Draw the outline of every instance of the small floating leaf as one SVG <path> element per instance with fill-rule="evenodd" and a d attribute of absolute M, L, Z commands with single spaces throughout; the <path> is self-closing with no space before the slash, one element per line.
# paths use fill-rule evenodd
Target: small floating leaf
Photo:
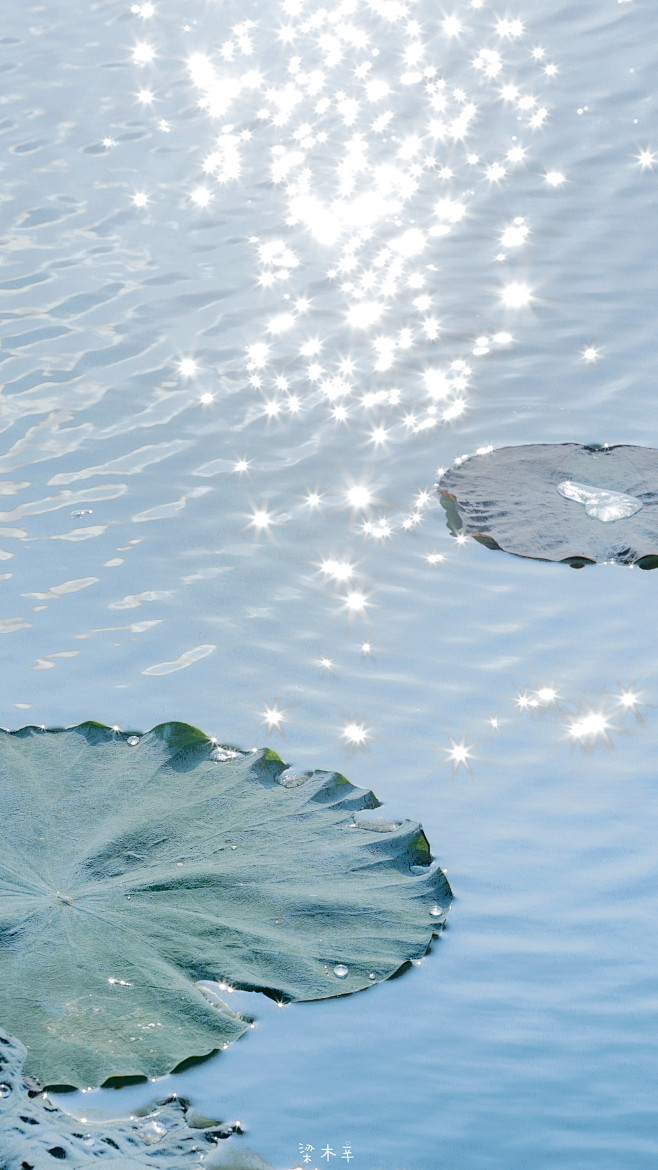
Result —
<path fill-rule="evenodd" d="M 287 786 L 284 764 L 274 752 L 220 751 L 201 731 L 180 723 L 163 724 L 135 740 L 94 722 L 66 730 L 0 732 L 0 819 L 4 830 L 0 867 L 0 1023 L 28 1048 L 26 1071 L 44 1085 L 94 1086 L 111 1078 L 158 1076 L 187 1060 L 226 1046 L 244 1032 L 250 1023 L 216 996 L 212 1003 L 196 983 L 208 979 L 290 1000 L 314 1000 L 355 991 L 394 974 L 407 960 L 424 954 L 433 932 L 431 906 L 450 907 L 451 889 L 432 859 L 421 827 L 412 821 L 371 827 L 355 815 L 380 804 L 374 796 L 333 772 L 306 773 Z"/>
<path fill-rule="evenodd" d="M 563 562 L 578 568 L 593 562 L 612 561 L 648 569 L 658 566 L 658 450 L 626 445 L 607 447 L 566 443 L 506 447 L 466 459 L 443 475 L 438 485 L 449 528 L 455 533 L 466 533 L 489 548 L 502 550 L 519 556 Z"/>

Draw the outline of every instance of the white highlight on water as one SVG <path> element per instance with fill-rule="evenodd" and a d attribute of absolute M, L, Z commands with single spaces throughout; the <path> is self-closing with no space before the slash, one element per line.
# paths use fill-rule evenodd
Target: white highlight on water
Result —
<path fill-rule="evenodd" d="M 607 523 L 632 516 L 642 508 L 642 501 L 635 497 L 611 490 L 597 488 L 571 480 L 564 480 L 557 485 L 557 489 L 560 495 L 583 505 L 587 514 L 591 517 Z"/>

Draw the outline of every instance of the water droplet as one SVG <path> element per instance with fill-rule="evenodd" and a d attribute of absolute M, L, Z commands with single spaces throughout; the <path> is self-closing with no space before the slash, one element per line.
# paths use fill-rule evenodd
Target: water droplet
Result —
<path fill-rule="evenodd" d="M 8 1097 L 11 1093 L 11 1086 L 3 1082 L 0 1086 L 0 1098 L 4 1098 Z"/>
<path fill-rule="evenodd" d="M 237 850 L 237 845 L 231 845 L 231 849 L 233 850 Z"/>
<path fill-rule="evenodd" d="M 131 736 L 127 738 L 127 743 L 132 746 L 137 745 L 140 741 L 140 737 L 136 736 Z"/>
<path fill-rule="evenodd" d="M 218 746 L 210 754 L 211 759 L 221 762 L 237 758 L 240 753 L 236 751 Z"/>
<path fill-rule="evenodd" d="M 94 512 L 90 509 L 83 509 L 79 510 L 74 510 L 70 512 L 70 518 L 81 518 L 87 515 L 92 515 Z"/>
<path fill-rule="evenodd" d="M 430 910 L 430 915 L 435 918 L 444 917 L 446 912 L 445 910 L 437 905 L 434 905 Z"/>
<path fill-rule="evenodd" d="M 374 980 L 376 979 L 376 974 L 373 972 L 372 971 L 369 975 L 369 980 L 373 981 Z"/>
<path fill-rule="evenodd" d="M 166 1134 L 166 1128 L 160 1123 L 156 1121 L 152 1121 L 147 1123 L 138 1131 L 138 1135 L 145 1144 L 150 1145 L 154 1145 L 161 1141 Z"/>
<path fill-rule="evenodd" d="M 334 967 L 334 973 L 337 978 L 342 979 L 346 978 L 349 973 L 348 967 L 343 964 L 339 964 Z"/>
<path fill-rule="evenodd" d="M 639 498 L 616 491 L 601 488 L 569 480 L 565 480 L 557 485 L 557 490 L 563 498 L 574 501 L 583 505 L 588 516 L 607 523 L 632 516 L 642 508 L 642 502 Z"/>

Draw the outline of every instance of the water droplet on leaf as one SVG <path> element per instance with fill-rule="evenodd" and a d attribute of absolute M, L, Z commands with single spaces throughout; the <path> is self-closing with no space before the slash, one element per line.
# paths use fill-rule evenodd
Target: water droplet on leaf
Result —
<path fill-rule="evenodd" d="M 629 517 L 637 513 L 642 507 L 642 501 L 636 497 L 620 492 L 589 485 L 570 480 L 564 480 L 557 485 L 557 490 L 563 498 L 574 501 L 583 505 L 588 516 L 606 523 Z"/>
<path fill-rule="evenodd" d="M 211 753 L 210 758 L 217 761 L 223 762 L 229 760 L 238 758 L 240 754 L 239 752 L 217 746 Z"/>
<path fill-rule="evenodd" d="M 166 1134 L 166 1128 L 160 1123 L 156 1121 L 152 1121 L 147 1123 L 138 1131 L 138 1135 L 145 1144 L 150 1145 L 154 1145 L 161 1141 Z"/>

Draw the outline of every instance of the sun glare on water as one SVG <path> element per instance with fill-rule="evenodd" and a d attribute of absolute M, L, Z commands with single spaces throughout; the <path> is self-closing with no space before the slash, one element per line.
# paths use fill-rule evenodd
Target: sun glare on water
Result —
<path fill-rule="evenodd" d="M 531 265 L 544 207 L 559 215 L 576 182 L 551 135 L 554 86 L 561 64 L 525 13 L 490 9 L 482 0 L 463 0 L 440 10 L 391 0 L 330 0 L 326 6 L 283 0 L 236 18 L 214 19 L 198 5 L 177 34 L 177 86 L 171 87 L 171 29 L 163 5 L 138 1 L 130 7 L 124 51 L 129 73 L 126 91 L 136 125 L 158 153 L 180 157 L 167 185 L 146 165 L 131 169 L 119 211 L 142 232 L 189 232 L 190 260 L 212 288 L 208 313 L 203 298 L 186 315 L 192 327 L 172 341 L 163 382 L 145 425 L 189 409 L 193 438 L 207 447 L 191 482 L 165 502 L 134 509 L 139 525 L 180 515 L 197 498 L 227 483 L 226 502 L 204 536 L 209 565 L 185 570 L 184 586 L 238 569 L 242 556 L 259 566 L 266 594 L 270 566 L 284 564 L 293 540 L 306 558 L 301 570 L 257 604 L 241 597 L 241 622 L 272 622 L 283 605 L 294 607 L 296 624 L 327 688 L 345 671 L 346 651 L 326 638 L 369 634 L 350 670 L 374 670 L 381 629 L 396 609 L 380 566 L 402 548 L 430 589 L 470 562 L 472 544 L 463 534 L 444 549 L 436 535 L 436 496 L 428 469 L 446 455 L 427 455 L 435 436 L 457 436 L 476 424 L 491 379 L 546 310 L 551 295 Z M 571 718 L 568 738 L 584 745 L 605 739 L 616 723 L 608 708 Z M 348 746 L 363 746 L 377 731 L 378 714 L 363 708 L 346 722 L 339 738 Z M 652 143 L 641 137 L 627 157 L 629 179 L 647 185 L 657 162 Z M 548 684 L 517 694 L 516 709 L 531 715 L 559 708 L 561 698 Z M 103 165 L 122 166 L 123 138 L 109 121 L 97 138 Z M 574 358 L 594 378 L 611 347 L 583 339 Z M 444 749 L 448 763 L 464 772 L 473 758 L 469 734 Z M 166 590 L 129 588 L 110 605 L 131 609 Z M 278 732 L 287 720 L 278 702 L 264 704 L 263 727 Z M 641 704 L 631 690 L 620 692 L 616 709 L 630 721 Z M 226 256 L 226 271 L 210 271 L 203 241 Z M 486 278 L 474 280 L 458 259 L 467 242 L 469 260 Z M 399 492 L 394 468 L 414 469 L 413 481 Z M 135 453 L 140 469 L 158 448 L 155 440 Z M 491 450 L 488 434 L 480 435 L 478 454 Z M 40 671 L 60 659 L 39 657 Z M 184 427 L 174 446 L 188 443 Z M 105 562 L 118 571 L 124 557 Z"/>

